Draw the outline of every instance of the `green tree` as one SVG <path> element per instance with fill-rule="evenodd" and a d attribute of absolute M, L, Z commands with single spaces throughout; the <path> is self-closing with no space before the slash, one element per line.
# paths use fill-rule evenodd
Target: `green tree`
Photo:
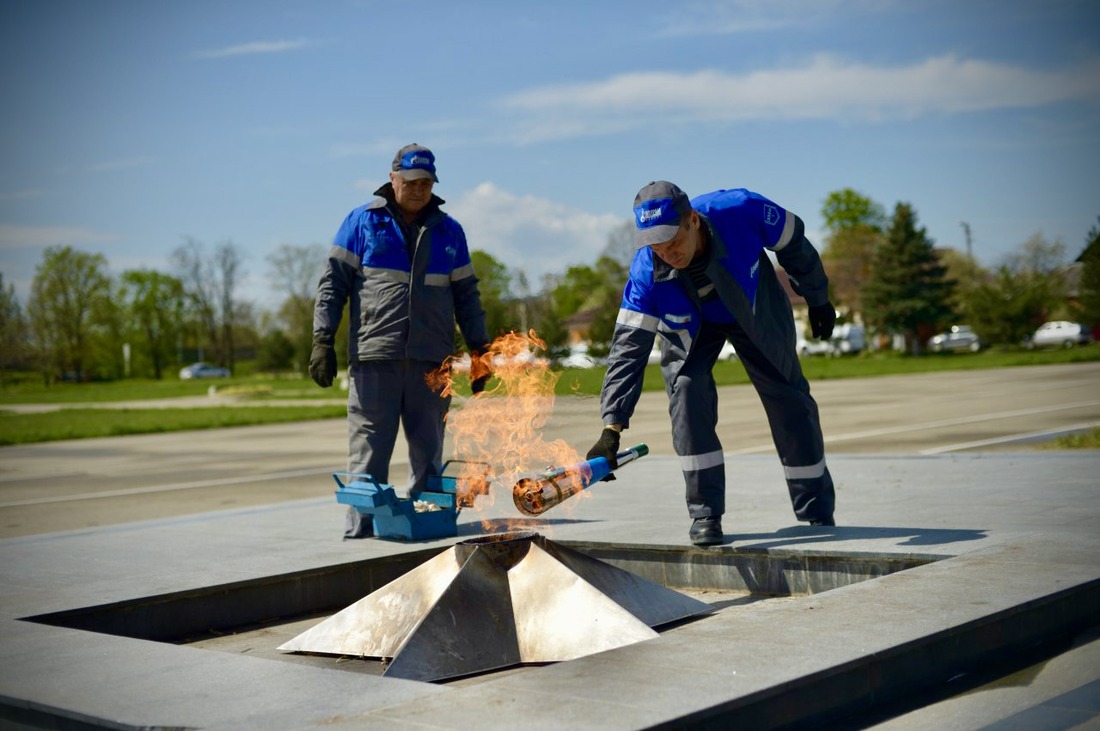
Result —
<path fill-rule="evenodd" d="M 1086 238 L 1086 247 L 1076 261 L 1082 264 L 1079 287 L 1080 319 L 1085 323 L 1095 328 L 1100 322 L 1100 225 L 1094 225 L 1090 230 Z"/>
<path fill-rule="evenodd" d="M 958 315 L 969 321 L 973 319 L 971 312 L 971 296 L 979 286 L 991 282 L 991 274 L 979 264 L 977 260 L 972 256 L 954 249 L 942 249 L 937 252 L 946 269 L 948 279 L 956 281 L 956 287 L 949 301 L 950 308 Z"/>
<path fill-rule="evenodd" d="M 821 210 L 827 232 L 821 256 L 830 280 L 830 297 L 834 304 L 850 313 L 861 313 L 863 309 L 862 287 L 870 279 L 874 253 L 883 240 L 884 213 L 881 205 L 850 188 L 845 188 L 828 194 Z"/>
<path fill-rule="evenodd" d="M 621 297 L 629 269 L 619 261 L 608 256 L 601 256 L 594 266 L 571 266 L 551 293 L 551 315 L 562 321 L 580 312 L 593 312 L 593 317 L 588 329 L 589 353 L 595 356 L 607 355 L 618 312 Z"/>
<path fill-rule="evenodd" d="M 1053 314 L 1066 311 L 1064 247 L 1060 242 L 1050 242 L 1037 232 L 1005 259 L 990 280 L 978 283 L 965 298 L 967 315 L 972 325 L 985 341 L 995 344 L 1017 345 Z"/>
<path fill-rule="evenodd" d="M 871 277 L 862 291 L 865 319 L 877 330 L 903 334 L 908 350 L 919 354 L 922 340 L 952 317 L 949 303 L 955 283 L 946 277 L 946 269 L 940 261 L 924 228 L 917 226 L 916 214 L 909 204 L 900 202 L 896 205 L 892 222 L 885 239 L 875 252 Z"/>
<path fill-rule="evenodd" d="M 1018 345 L 1043 322 L 1050 302 L 1049 282 L 1035 277 L 1029 272 L 1014 270 L 1010 265 L 1001 265 L 991 277 L 978 283 L 969 292 L 966 300 L 967 317 L 973 327 L 986 344 Z"/>
<path fill-rule="evenodd" d="M 845 230 L 864 228 L 882 232 L 886 222 L 884 210 L 880 204 L 850 188 L 845 188 L 828 194 L 822 208 L 822 214 L 826 230 L 830 234 Z"/>
<path fill-rule="evenodd" d="M 26 368 L 30 362 L 31 352 L 28 340 L 28 325 L 15 293 L 14 284 L 4 288 L 2 271 L 0 273 L 0 341 L 4 344 L 0 351 L 0 382 L 2 382 L 10 372 Z"/>
<path fill-rule="evenodd" d="M 274 329 L 265 334 L 261 339 L 257 354 L 257 366 L 260 370 L 275 373 L 281 370 L 288 370 L 292 368 L 296 352 L 295 345 L 282 330 Z"/>
<path fill-rule="evenodd" d="M 40 368 L 47 382 L 67 373 L 80 380 L 89 378 L 92 365 L 92 341 L 98 323 L 95 318 L 110 295 L 110 280 L 107 274 L 107 263 L 104 255 L 79 252 L 68 246 L 55 246 L 46 249 L 37 268 L 28 305 L 33 337 L 43 358 Z"/>
<path fill-rule="evenodd" d="M 482 306 L 486 314 L 486 326 L 491 339 L 516 329 L 517 321 L 513 304 L 509 295 L 509 288 L 511 277 L 505 265 L 488 253 L 476 249 L 470 254 L 477 277 Z"/>
<path fill-rule="evenodd" d="M 127 270 L 121 275 L 120 300 L 127 314 L 134 341 L 133 348 L 135 362 L 148 365 L 152 376 L 159 381 L 167 367 L 178 363 L 176 352 L 181 337 L 186 305 L 186 295 L 182 281 L 175 277 L 149 269 Z M 144 367 L 132 370 L 144 372 Z"/>

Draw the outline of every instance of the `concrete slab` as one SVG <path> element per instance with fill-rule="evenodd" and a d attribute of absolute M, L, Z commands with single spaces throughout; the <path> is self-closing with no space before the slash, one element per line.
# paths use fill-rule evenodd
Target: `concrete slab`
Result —
<path fill-rule="evenodd" d="M 791 516 L 780 467 L 773 456 L 728 456 L 727 543 L 711 551 L 936 557 L 934 563 L 819 594 L 726 606 L 712 615 L 670 630 L 653 640 L 584 658 L 450 685 L 420 683 L 27 622 L 26 617 L 241 582 L 451 545 L 456 538 L 411 544 L 378 540 L 340 541 L 344 508 L 328 498 L 0 541 L 0 719 L 19 722 L 47 717 L 112 727 L 295 728 L 324 727 L 461 729 L 514 727 L 627 729 L 728 722 L 759 728 L 823 718 L 843 707 L 884 699 L 901 686 L 936 678 L 982 654 L 1019 647 L 1068 628 L 1100 623 L 1100 507 L 1100 452 L 996 453 L 935 456 L 831 456 L 838 495 L 838 528 L 800 527 Z M 536 530 L 555 541 L 685 546 L 688 525 L 677 461 L 671 457 L 652 456 L 536 520 L 520 518 L 506 494 L 481 511 L 463 511 L 460 538 L 512 527 Z M 1021 711 L 1017 702 L 1002 715 L 989 708 L 983 724 Z M 1075 688 L 1100 680 L 1095 664 Z M 1081 698 L 1063 698 L 1080 714 Z M 1060 695 L 1046 688 L 1043 704 Z"/>

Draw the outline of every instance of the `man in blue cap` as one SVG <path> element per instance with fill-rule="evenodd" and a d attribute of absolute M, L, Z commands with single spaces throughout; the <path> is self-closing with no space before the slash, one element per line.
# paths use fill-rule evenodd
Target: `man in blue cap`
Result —
<path fill-rule="evenodd" d="M 431 192 L 437 179 L 434 154 L 428 148 L 414 143 L 401 148 L 394 157 L 388 183 L 375 191 L 376 199 L 351 211 L 337 232 L 315 297 L 314 342 L 309 368 L 312 379 L 323 388 L 331 387 L 337 368 L 334 340 L 346 302 L 349 306 L 348 372 L 349 472 L 370 474 L 381 483 L 389 482 L 389 464 L 401 424 L 409 446 L 410 490 L 423 490 L 429 476 L 441 473 L 444 421 L 451 400 L 430 385 L 428 378 L 453 352 L 456 321 L 470 353 L 483 354 L 489 341 L 479 290 L 464 231 L 459 223 L 439 208 L 445 202 Z M 371 520 L 348 508 L 345 538 L 362 538 L 373 534 Z M 482 392 L 490 374 L 482 372 L 471 382 L 474 394 Z"/>
<path fill-rule="evenodd" d="M 802 373 L 795 348 L 795 328 L 790 301 L 780 284 L 767 251 L 773 251 L 795 291 L 807 300 L 813 337 L 829 339 L 837 316 L 828 298 L 828 281 L 817 252 L 804 235 L 804 224 L 797 216 L 757 193 L 742 189 L 715 191 L 690 200 L 678 186 L 663 180 L 643 186 L 634 201 L 637 246 L 616 323 L 601 395 L 603 431 L 587 458 L 604 456 L 615 469 L 621 431 L 627 428 L 640 394 L 647 359 L 656 337 L 661 336 L 661 369 L 669 399 L 673 441 L 685 479 L 688 514 L 693 520 L 688 536 L 696 546 L 723 543 L 721 517 L 725 511 L 725 460 L 717 433 L 718 401 L 712 369 L 726 340 L 732 343 L 763 403 L 782 465 L 796 518 L 814 525 L 834 525 L 834 487 L 826 463 L 817 405 Z"/>

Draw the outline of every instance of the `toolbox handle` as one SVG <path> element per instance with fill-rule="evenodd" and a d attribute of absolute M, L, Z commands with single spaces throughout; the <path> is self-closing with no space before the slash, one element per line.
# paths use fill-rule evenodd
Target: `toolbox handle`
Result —
<path fill-rule="evenodd" d="M 483 476 L 488 477 L 491 473 L 491 464 L 484 462 L 475 460 L 454 459 L 445 461 L 440 470 L 440 476 L 446 476 L 448 466 L 453 463 L 458 464 L 480 465 L 484 468 L 483 472 Z"/>
<path fill-rule="evenodd" d="M 366 473 L 337 472 L 332 475 L 341 490 L 347 486 L 340 478 L 340 476 L 344 476 L 346 478 L 363 478 L 381 490 L 382 486 L 372 475 Z"/>

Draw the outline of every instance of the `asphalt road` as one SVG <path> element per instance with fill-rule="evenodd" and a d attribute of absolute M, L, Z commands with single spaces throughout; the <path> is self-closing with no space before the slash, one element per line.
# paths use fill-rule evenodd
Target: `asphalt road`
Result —
<path fill-rule="evenodd" d="M 346 467 L 346 427 L 343 419 L 313 422 L 72 441 L 0 448 L 0 538 L 329 496 L 335 485 L 330 474 Z M 1056 435 L 1100 426 L 1100 362 L 815 382 L 811 387 L 820 406 L 828 454 L 933 454 L 1001 449 L 1030 449 Z M 721 388 L 719 433 L 730 455 L 774 453 L 763 410 L 751 385 Z M 583 454 L 598 435 L 601 426 L 596 398 L 557 398 L 540 434 L 545 442 L 561 439 Z M 665 395 L 661 392 L 644 394 L 630 428 L 624 435 L 623 446 L 645 442 L 654 454 L 672 454 Z M 390 476 L 403 495 L 407 455 L 399 437 Z M 444 455 L 453 456 L 450 437 Z"/>

